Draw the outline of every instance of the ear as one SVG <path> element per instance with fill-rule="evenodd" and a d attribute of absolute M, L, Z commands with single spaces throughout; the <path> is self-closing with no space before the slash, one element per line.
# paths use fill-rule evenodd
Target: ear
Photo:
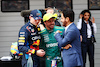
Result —
<path fill-rule="evenodd" d="M 32 16 L 29 16 L 29 20 L 31 17 Z"/>
<path fill-rule="evenodd" d="M 46 22 L 43 23 L 46 25 Z"/>
<path fill-rule="evenodd" d="M 69 17 L 67 17 L 65 18 L 66 22 L 70 21 Z"/>

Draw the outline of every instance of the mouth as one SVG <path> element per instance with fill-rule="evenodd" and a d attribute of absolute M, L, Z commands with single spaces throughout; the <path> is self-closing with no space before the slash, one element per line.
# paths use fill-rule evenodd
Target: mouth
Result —
<path fill-rule="evenodd" d="M 49 26 L 55 26 L 53 24 Z"/>
<path fill-rule="evenodd" d="M 39 23 L 40 22 L 35 23 L 38 25 Z"/>
<path fill-rule="evenodd" d="M 50 25 L 51 28 L 54 28 L 54 25 Z"/>

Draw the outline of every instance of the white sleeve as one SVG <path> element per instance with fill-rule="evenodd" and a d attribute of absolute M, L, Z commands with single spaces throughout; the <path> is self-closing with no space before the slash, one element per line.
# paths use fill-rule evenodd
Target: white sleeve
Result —
<path fill-rule="evenodd" d="M 80 30 L 82 26 L 82 19 L 79 19 L 78 23 L 77 21 L 77 28 Z"/>
<path fill-rule="evenodd" d="M 97 33 L 97 28 L 96 23 L 93 23 L 94 33 Z"/>

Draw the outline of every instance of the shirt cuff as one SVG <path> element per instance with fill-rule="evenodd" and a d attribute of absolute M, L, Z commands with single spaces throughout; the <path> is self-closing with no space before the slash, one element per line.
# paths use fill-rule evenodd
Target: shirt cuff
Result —
<path fill-rule="evenodd" d="M 55 35 L 60 32 L 58 30 L 57 32 L 56 30 Z"/>

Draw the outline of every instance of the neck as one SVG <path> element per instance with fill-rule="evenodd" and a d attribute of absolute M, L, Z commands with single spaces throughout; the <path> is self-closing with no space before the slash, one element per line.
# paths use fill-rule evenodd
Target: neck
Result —
<path fill-rule="evenodd" d="M 65 25 L 67 26 L 69 25 L 74 22 L 70 22 Z"/>
<path fill-rule="evenodd" d="M 46 27 L 47 30 L 53 30 L 50 28 Z"/>
<path fill-rule="evenodd" d="M 33 24 L 35 23 L 30 21 L 30 23 L 36 26 L 38 25 Z"/>

